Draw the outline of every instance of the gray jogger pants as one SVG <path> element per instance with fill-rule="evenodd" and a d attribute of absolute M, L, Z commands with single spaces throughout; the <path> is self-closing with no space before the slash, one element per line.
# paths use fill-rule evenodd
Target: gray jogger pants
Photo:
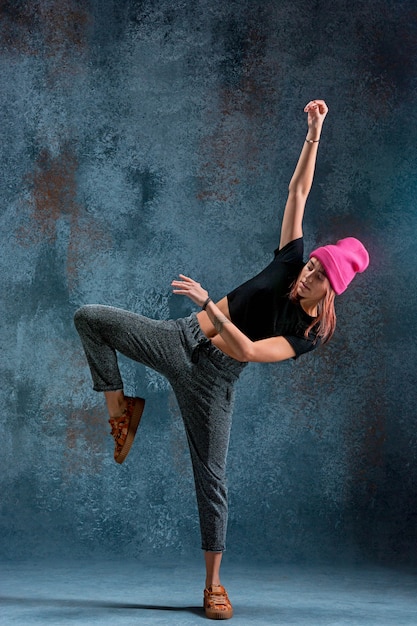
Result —
<path fill-rule="evenodd" d="M 226 355 L 212 344 L 202 332 L 195 314 L 178 320 L 154 320 L 117 308 L 99 305 L 85 305 L 75 313 L 74 321 L 81 338 L 93 379 L 93 388 L 97 391 L 112 391 L 124 388 L 119 370 L 116 351 L 161 373 L 168 379 L 175 393 L 183 419 L 191 455 L 199 514 L 203 551 L 223 551 L 225 547 L 228 509 L 227 505 L 226 462 L 231 424 L 234 394 L 233 385 L 246 364 L 237 361 Z"/>

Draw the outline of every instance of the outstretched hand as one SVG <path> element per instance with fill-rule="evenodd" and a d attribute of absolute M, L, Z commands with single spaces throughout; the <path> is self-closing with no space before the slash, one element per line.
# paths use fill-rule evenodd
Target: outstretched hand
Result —
<path fill-rule="evenodd" d="M 199 306 L 202 306 L 208 297 L 208 293 L 199 283 L 188 277 L 179 273 L 180 280 L 173 280 L 171 284 L 173 288 L 173 293 L 175 294 L 184 295 L 191 299 L 193 302 Z"/>
<path fill-rule="evenodd" d="M 308 114 L 307 119 L 308 127 L 311 129 L 319 129 L 322 125 L 325 118 L 328 112 L 328 108 L 324 100 L 313 100 L 308 103 L 304 108 L 304 112 Z"/>

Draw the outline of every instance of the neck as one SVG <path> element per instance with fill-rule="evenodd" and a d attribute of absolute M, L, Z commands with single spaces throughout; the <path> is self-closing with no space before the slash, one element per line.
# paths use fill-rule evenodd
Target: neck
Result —
<path fill-rule="evenodd" d="M 299 301 L 301 306 L 306 313 L 312 317 L 317 317 L 318 313 L 318 302 L 304 298 L 303 298 Z"/>

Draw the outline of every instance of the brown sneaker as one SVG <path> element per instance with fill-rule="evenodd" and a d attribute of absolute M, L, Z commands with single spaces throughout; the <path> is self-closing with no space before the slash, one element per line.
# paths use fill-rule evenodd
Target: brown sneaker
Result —
<path fill-rule="evenodd" d="M 145 400 L 137 397 L 126 397 L 127 404 L 126 408 L 121 416 L 117 418 L 110 418 L 109 422 L 112 428 L 111 433 L 115 441 L 115 445 L 114 458 L 116 462 L 120 464 L 124 462 L 130 450 L 144 409 Z"/>
<path fill-rule="evenodd" d="M 204 590 L 204 606 L 206 617 L 212 619 L 230 619 L 233 615 L 233 609 L 224 586 L 218 585 L 212 585 Z"/>

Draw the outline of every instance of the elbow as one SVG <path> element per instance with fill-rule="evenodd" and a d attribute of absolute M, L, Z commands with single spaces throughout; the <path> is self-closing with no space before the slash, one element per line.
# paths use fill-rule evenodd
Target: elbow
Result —
<path fill-rule="evenodd" d="M 241 348 L 239 352 L 239 356 L 238 360 L 242 362 L 249 362 L 254 361 L 254 357 L 255 353 L 254 348 L 254 343 L 250 342 Z"/>
<path fill-rule="evenodd" d="M 310 188 L 300 182 L 291 182 L 288 188 L 288 196 L 293 199 L 297 202 L 305 203 L 306 200 L 309 194 Z"/>

